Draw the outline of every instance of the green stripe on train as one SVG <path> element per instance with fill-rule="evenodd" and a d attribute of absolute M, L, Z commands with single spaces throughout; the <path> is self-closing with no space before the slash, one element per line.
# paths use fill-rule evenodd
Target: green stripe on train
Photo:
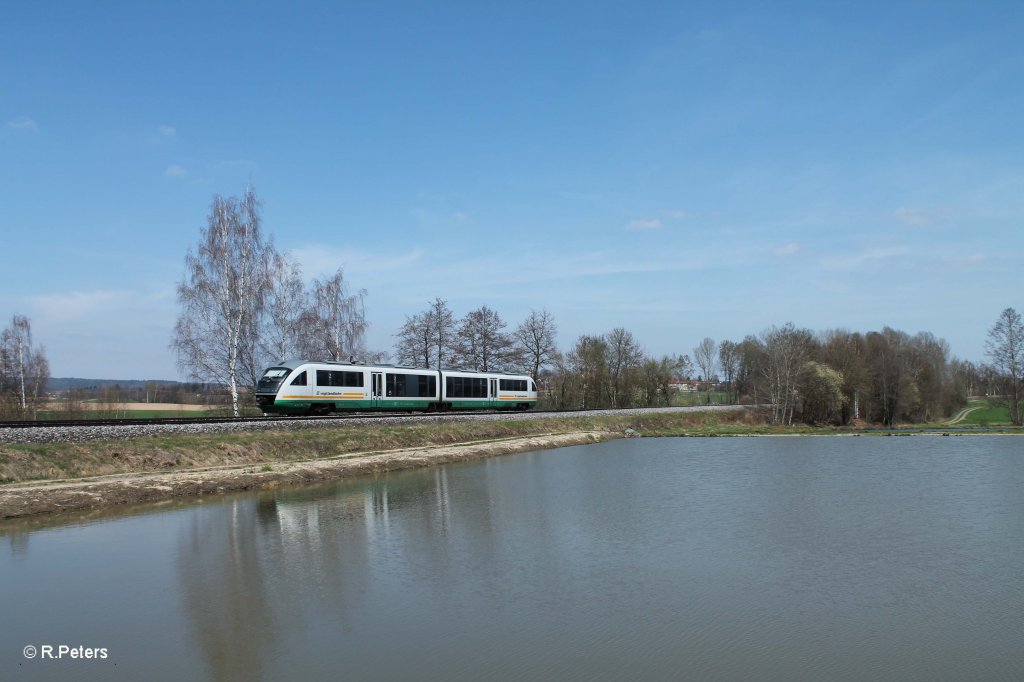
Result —
<path fill-rule="evenodd" d="M 276 400 L 272 409 L 290 413 L 304 413 L 312 407 L 332 406 L 336 411 L 385 409 L 396 410 L 426 410 L 433 400 L 405 400 L 385 399 L 376 401 L 370 400 L 339 400 L 335 401 L 320 399 L 316 400 Z M 536 401 L 526 399 L 520 401 L 466 400 L 450 400 L 453 409 L 515 409 L 520 402 L 532 403 Z"/>

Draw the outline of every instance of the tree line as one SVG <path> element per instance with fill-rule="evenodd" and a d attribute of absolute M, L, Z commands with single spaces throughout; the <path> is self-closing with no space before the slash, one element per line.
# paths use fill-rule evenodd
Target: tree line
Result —
<path fill-rule="evenodd" d="M 931 420 L 949 415 L 964 405 L 967 395 L 980 389 L 1008 395 L 1015 424 L 1021 421 L 1021 317 L 1010 307 L 989 333 L 987 352 L 993 364 L 980 366 L 951 357 L 947 342 L 925 331 L 914 335 L 889 327 L 864 333 L 839 329 L 816 332 L 787 323 L 737 341 L 704 339 L 688 354 L 649 357 L 629 330 L 619 327 L 601 335 L 583 335 L 564 353 L 557 348 L 557 324 L 549 312 L 535 310 L 517 326 L 510 329 L 498 312 L 484 305 L 458 319 L 443 298 L 436 298 L 422 311 L 408 317 L 396 334 L 393 354 L 366 348 L 365 290 L 351 291 L 341 269 L 306 288 L 299 265 L 263 237 L 259 201 L 250 187 L 241 198 L 215 197 L 197 248 L 186 255 L 186 276 L 177 289 L 181 310 L 171 343 L 182 369 L 194 380 L 228 385 L 234 410 L 239 411 L 239 386 L 254 386 L 263 368 L 287 357 L 333 360 L 386 361 L 423 367 L 451 366 L 484 371 L 521 371 L 534 376 L 542 387 L 542 400 L 556 409 L 671 404 L 674 388 L 697 372 L 703 387 L 719 386 L 731 402 L 766 404 L 773 423 L 790 424 L 796 422 L 846 424 L 859 420 L 884 424 Z"/>
<path fill-rule="evenodd" d="M 765 404 L 771 423 L 847 424 L 862 421 L 892 426 L 902 422 L 924 422 L 950 416 L 966 405 L 968 395 L 985 395 L 1007 401 L 1012 423 L 1021 426 L 1024 409 L 1024 330 L 1019 313 L 1008 307 L 990 331 L 985 349 L 992 363 L 980 365 L 951 356 L 947 342 L 925 331 L 914 335 L 889 327 L 864 333 L 838 329 L 816 332 L 787 323 L 735 341 L 705 338 L 687 355 L 648 357 L 627 329 L 618 328 L 602 336 L 581 336 L 566 354 L 554 353 L 552 366 L 545 379 L 548 401 L 555 408 L 651 406 L 672 403 L 672 387 L 696 374 L 709 403 L 712 387 L 724 392 L 729 403 Z"/>
<path fill-rule="evenodd" d="M 342 270 L 306 285 L 299 265 L 263 234 L 260 202 L 250 186 L 241 198 L 215 196 L 197 246 L 185 255 L 185 274 L 177 289 L 180 309 L 170 343 L 182 371 L 193 381 L 227 387 L 234 412 L 239 413 L 241 394 L 256 385 L 263 368 L 288 358 L 397 363 L 423 367 L 456 367 L 486 371 L 513 371 L 531 374 L 540 386 L 542 403 L 556 409 L 669 405 L 681 383 L 698 383 L 709 402 L 714 387 L 728 402 L 766 404 L 772 423 L 848 424 L 860 420 L 888 425 L 946 417 L 964 405 L 968 395 L 989 395 L 1006 401 L 1013 424 L 1021 425 L 1024 409 L 1024 325 L 1016 310 L 1007 307 L 987 334 L 986 353 L 991 363 L 977 364 L 951 357 L 947 342 L 925 331 L 914 335 L 888 327 L 864 333 L 839 329 L 816 332 L 787 323 L 737 341 L 704 339 L 687 354 L 649 356 L 629 330 L 619 327 L 600 335 L 581 335 L 567 351 L 559 350 L 557 322 L 547 310 L 534 310 L 516 326 L 509 327 L 498 312 L 484 305 L 457 318 L 444 299 L 435 298 L 425 309 L 408 317 L 395 335 L 393 353 L 366 348 L 366 290 L 351 290 Z M 45 391 L 50 368 L 43 346 L 34 343 L 29 318 L 17 314 L 0 334 L 0 410 L 5 415 L 33 415 Z"/>

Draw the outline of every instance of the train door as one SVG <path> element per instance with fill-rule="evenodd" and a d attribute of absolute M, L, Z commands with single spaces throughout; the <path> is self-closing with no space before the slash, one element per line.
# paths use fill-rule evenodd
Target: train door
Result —
<path fill-rule="evenodd" d="M 383 394 L 383 377 L 382 372 L 371 372 L 371 401 L 372 407 L 380 407 Z"/>
<path fill-rule="evenodd" d="M 498 407 L 500 403 L 498 392 L 498 380 L 493 378 L 489 379 L 489 396 L 491 407 Z"/>

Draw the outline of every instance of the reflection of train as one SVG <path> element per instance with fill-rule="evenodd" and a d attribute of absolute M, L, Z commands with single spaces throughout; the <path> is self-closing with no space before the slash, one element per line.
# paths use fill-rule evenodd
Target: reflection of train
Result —
<path fill-rule="evenodd" d="M 437 370 L 388 365 L 366 365 L 344 362 L 290 360 L 268 368 L 259 381 L 256 390 L 256 401 L 264 413 L 299 414 L 325 414 L 337 411 L 354 410 L 435 411 L 481 409 L 528 409 L 537 402 L 536 384 L 529 376 L 504 373 L 441 369 Z"/>

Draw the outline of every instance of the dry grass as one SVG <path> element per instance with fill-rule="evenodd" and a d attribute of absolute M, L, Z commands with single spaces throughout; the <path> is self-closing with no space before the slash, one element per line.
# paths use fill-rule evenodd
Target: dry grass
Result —
<path fill-rule="evenodd" d="M 529 436 L 587 432 L 619 435 L 629 428 L 646 436 L 691 435 L 774 432 L 763 425 L 759 417 L 749 410 L 723 413 L 673 413 L 642 416 L 569 417 L 558 419 L 478 421 L 399 425 L 340 425 L 336 428 L 207 435 L 165 436 L 119 441 L 96 441 L 73 444 L 6 445 L 0 448 L 0 482 L 6 483 L 33 480 L 52 480 L 114 474 L 179 471 L 198 468 L 233 465 L 257 465 L 328 458 L 354 453 L 370 453 L 415 447 L 438 446 Z"/>

